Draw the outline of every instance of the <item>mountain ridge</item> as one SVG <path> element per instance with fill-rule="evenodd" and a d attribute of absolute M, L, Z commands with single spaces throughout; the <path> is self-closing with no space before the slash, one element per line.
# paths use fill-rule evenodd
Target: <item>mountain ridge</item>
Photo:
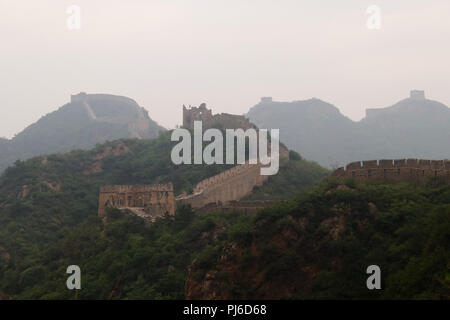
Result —
<path fill-rule="evenodd" d="M 0 171 L 4 169 L 18 159 L 23 160 L 36 156 L 61 152 L 66 152 L 76 149 L 89 149 L 98 143 L 125 138 L 154 138 L 158 136 L 160 130 L 166 130 L 150 118 L 147 111 L 133 100 L 127 97 L 105 94 L 87 94 L 83 92 L 77 95 L 72 95 L 70 102 L 65 104 L 56 110 L 43 116 L 37 121 L 27 127 L 11 139 L 0 139 Z"/>
<path fill-rule="evenodd" d="M 341 113 L 338 108 L 331 104 L 315 98 L 301 101 L 283 102 L 277 102 L 265 99 L 250 109 L 246 116 L 259 127 L 280 129 L 280 139 L 290 148 L 302 154 L 306 159 L 316 161 L 327 167 L 339 167 L 353 161 L 362 160 L 408 158 L 441 159 L 450 158 L 450 153 L 441 147 L 450 139 L 450 129 L 448 125 L 450 118 L 450 109 L 440 102 L 426 99 L 423 91 L 412 90 L 410 97 L 402 100 L 389 107 L 376 109 L 370 108 L 366 110 L 366 116 L 359 121 L 353 121 Z"/>

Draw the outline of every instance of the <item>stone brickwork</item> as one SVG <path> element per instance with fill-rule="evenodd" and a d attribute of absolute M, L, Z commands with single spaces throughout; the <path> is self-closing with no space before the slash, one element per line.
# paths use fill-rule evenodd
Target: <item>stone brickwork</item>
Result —
<path fill-rule="evenodd" d="M 193 129 L 194 125 L 194 121 L 202 121 L 202 126 L 204 130 L 209 128 L 228 129 L 236 129 L 240 128 L 245 130 L 251 128 L 256 128 L 256 126 L 243 116 L 224 113 L 218 114 L 213 115 L 211 109 L 207 109 L 206 104 L 202 103 L 199 107 L 191 107 L 187 108 L 183 105 L 183 127 L 189 129 Z"/>
<path fill-rule="evenodd" d="M 269 176 L 260 175 L 261 164 L 242 164 L 225 171 L 219 174 L 204 180 L 198 183 L 195 188 L 193 194 L 180 196 L 176 198 L 177 202 L 189 204 L 194 208 L 201 208 L 207 205 L 216 204 L 226 204 L 232 201 L 236 201 L 250 194 L 255 186 L 260 186 L 267 180 Z"/>
<path fill-rule="evenodd" d="M 229 203 L 237 201 L 250 194 L 255 186 L 261 186 L 269 177 L 260 174 L 261 164 L 250 164 L 246 163 L 232 168 L 198 183 L 191 195 L 182 195 L 176 198 L 176 202 L 191 204 L 192 207 L 197 209 L 207 206 L 215 206 L 223 208 Z M 187 108 L 183 105 L 183 127 L 193 130 L 194 121 L 202 121 L 202 127 L 204 131 L 209 128 L 228 129 L 253 129 L 258 130 L 258 128 L 243 116 L 222 113 L 213 115 L 211 109 L 207 109 L 205 104 L 202 104 L 198 107 L 193 107 Z M 279 151 L 280 163 L 289 158 L 289 151 L 284 145 L 280 144 Z M 268 97 L 263 99 L 268 103 L 272 99 Z M 270 142 L 268 148 L 270 151 Z"/>
<path fill-rule="evenodd" d="M 175 208 L 175 203 L 173 185 L 170 183 L 164 185 L 160 184 L 152 185 L 113 185 L 105 186 L 100 189 L 99 204 L 98 212 L 99 216 L 104 216 L 107 207 L 113 207 L 119 209 L 128 209 L 133 212 L 142 217 L 153 221 L 154 219 L 167 213 L 174 216 Z"/>
<path fill-rule="evenodd" d="M 222 213 L 232 211 L 238 211 L 244 213 L 251 214 L 255 214 L 260 210 L 264 208 L 272 205 L 276 202 L 272 201 L 262 200 L 255 200 L 253 201 L 231 201 L 225 204 L 211 203 L 195 211 L 198 213 L 218 212 Z"/>
<path fill-rule="evenodd" d="M 439 178 L 442 182 L 450 183 L 450 161 L 446 160 L 432 160 L 410 159 L 400 159 L 396 160 L 383 160 L 359 161 L 348 164 L 346 168 L 342 167 L 336 170 L 332 174 L 333 177 L 342 178 L 354 178 L 359 181 L 367 181 L 369 180 L 387 182 L 405 182 L 421 184 L 425 183 L 432 178 Z"/>
<path fill-rule="evenodd" d="M 194 209 L 207 208 L 213 208 L 223 210 L 239 209 L 245 212 L 254 212 L 263 206 L 259 203 L 238 203 L 239 200 L 250 194 L 255 186 L 261 186 L 270 176 L 261 175 L 261 164 L 251 164 L 245 163 L 234 167 L 219 174 L 199 182 L 191 195 L 183 194 L 174 199 L 173 184 L 165 185 L 131 186 L 106 186 L 100 189 L 99 215 L 104 217 L 106 208 L 109 206 L 121 209 L 128 209 L 147 220 L 156 216 L 160 216 L 167 212 L 173 215 L 175 210 L 175 202 L 190 204 Z M 226 129 L 236 129 L 240 128 L 246 130 L 252 128 L 259 129 L 242 116 L 227 114 L 212 115 L 211 110 L 206 108 L 205 103 L 199 107 L 187 108 L 183 105 L 183 127 L 193 129 L 193 121 L 202 121 L 203 129 L 213 128 Z M 289 151 L 284 145 L 280 144 L 279 152 L 280 164 L 289 159 Z M 82 100 L 86 97 L 82 94 L 72 98 Z M 268 147 L 270 151 L 270 142 Z"/>

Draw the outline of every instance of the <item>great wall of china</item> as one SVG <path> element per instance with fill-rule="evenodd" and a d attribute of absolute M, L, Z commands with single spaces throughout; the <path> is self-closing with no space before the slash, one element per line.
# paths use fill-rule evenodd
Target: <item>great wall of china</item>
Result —
<path fill-rule="evenodd" d="M 270 176 L 260 174 L 261 164 L 251 164 L 245 163 L 234 167 L 216 175 L 199 182 L 190 195 L 183 194 L 173 198 L 173 190 L 165 185 L 129 186 L 105 186 L 100 190 L 99 205 L 99 216 L 105 216 L 106 207 L 110 206 L 122 209 L 127 209 L 145 218 L 161 215 L 165 213 L 173 214 L 175 209 L 175 203 L 189 204 L 195 209 L 208 208 L 215 211 L 225 210 L 229 208 L 239 208 L 248 212 L 253 212 L 262 207 L 267 205 L 267 202 L 251 202 L 239 203 L 240 200 L 251 193 L 254 187 L 261 186 Z M 213 127 L 218 127 L 222 129 L 235 129 L 240 128 L 244 129 L 257 128 L 243 116 L 222 113 L 218 115 L 213 115 L 210 109 L 207 109 L 205 103 L 198 107 L 192 107 L 188 109 L 183 106 L 183 127 L 193 129 L 193 121 L 202 121 L 204 130 Z M 288 158 L 289 152 L 285 145 L 280 145 L 279 155 L 281 162 Z M 84 101 L 84 95 L 74 99 Z M 163 194 L 162 198 L 157 194 Z"/>
<path fill-rule="evenodd" d="M 230 203 L 238 201 L 251 193 L 254 187 L 262 185 L 269 177 L 260 174 L 261 164 L 251 164 L 245 163 L 232 168 L 212 177 L 206 179 L 198 183 L 191 195 L 181 195 L 176 198 L 176 202 L 190 204 L 193 208 L 198 209 L 206 206 L 217 207 L 225 206 Z M 183 127 L 193 129 L 194 121 L 202 121 L 203 129 L 205 130 L 212 127 L 218 127 L 222 129 L 235 129 L 239 128 L 243 129 L 258 128 L 243 116 L 224 113 L 213 115 L 211 109 L 207 109 L 205 104 L 202 104 L 198 107 L 193 107 L 187 108 L 183 105 Z M 288 150 L 284 145 L 280 145 L 279 155 L 281 161 L 288 158 L 289 154 Z M 253 205 L 247 204 L 251 207 Z"/>
<path fill-rule="evenodd" d="M 201 121 L 204 129 L 210 128 L 229 129 L 238 129 L 238 128 L 246 130 L 247 129 L 253 128 L 257 129 L 257 127 L 253 124 L 245 117 L 240 115 L 236 115 L 224 113 L 218 114 L 212 114 L 212 110 L 206 108 L 206 104 L 202 103 L 199 107 L 191 107 L 187 108 L 183 105 L 183 127 L 185 128 L 194 129 L 194 121 Z"/>
<path fill-rule="evenodd" d="M 174 197 L 173 185 L 123 186 L 106 186 L 101 189 L 99 204 L 99 215 L 104 215 L 106 207 L 111 206 L 119 208 L 129 209 L 145 219 L 153 221 L 155 217 L 168 213 L 173 215 L 175 210 L 175 204 L 190 204 L 197 212 L 212 211 L 241 210 L 247 212 L 253 212 L 262 207 L 267 206 L 270 202 L 239 201 L 251 193 L 254 187 L 263 185 L 269 176 L 260 175 L 261 164 L 250 164 L 246 163 L 234 167 L 216 175 L 199 182 L 190 195 L 184 194 Z M 442 182 L 450 183 L 450 161 L 446 160 L 398 159 L 396 160 L 381 160 L 359 161 L 351 163 L 334 171 L 330 176 L 337 178 L 352 178 L 362 182 L 370 180 L 392 183 L 401 182 L 424 184 L 432 178 L 439 178 Z M 188 109 L 183 106 L 183 127 L 192 129 L 194 121 L 202 121 L 204 131 L 208 128 L 217 126 L 223 129 L 234 128 L 255 128 L 246 117 L 226 114 L 214 115 L 203 103 L 201 106 Z M 280 144 L 280 161 L 288 158 L 289 150 Z"/>
<path fill-rule="evenodd" d="M 149 127 L 149 122 L 148 115 L 144 109 L 138 106 L 135 101 L 127 97 L 104 94 L 88 94 L 84 92 L 80 92 L 79 94 L 71 95 L 71 103 L 75 104 L 78 103 L 84 108 L 90 121 L 118 124 L 127 124 L 129 132 L 136 138 L 141 139 L 145 137 L 145 133 Z M 98 114 L 95 107 L 98 103 L 97 109 L 108 101 L 111 103 L 117 103 L 128 107 L 133 111 L 128 114 L 116 115 Z"/>
<path fill-rule="evenodd" d="M 194 189 L 193 194 L 189 195 L 182 195 L 176 198 L 177 203 L 182 203 L 189 204 L 196 209 L 212 204 L 222 204 L 224 205 L 232 201 L 237 201 L 250 194 L 255 186 L 261 186 L 269 177 L 260 174 L 260 165 L 256 164 L 243 164 L 232 168 L 212 177 L 206 179 L 198 183 Z"/>
<path fill-rule="evenodd" d="M 352 178 L 363 182 L 368 180 L 394 183 L 399 182 L 406 182 L 410 183 L 423 184 L 427 182 L 432 178 L 437 178 L 446 183 L 450 183 L 450 161 L 446 160 L 433 160 L 411 159 L 399 159 L 395 160 L 383 160 L 359 161 L 348 164 L 346 168 L 342 167 L 334 171 L 331 176 L 339 178 Z"/>
<path fill-rule="evenodd" d="M 98 213 L 99 216 L 103 217 L 105 216 L 107 207 L 113 207 L 119 209 L 126 209 L 131 211 L 145 220 L 149 222 L 153 222 L 158 217 L 162 216 L 167 213 L 173 215 L 175 211 L 175 206 L 173 186 L 170 182 L 169 184 L 141 185 L 111 185 L 105 186 L 100 189 Z"/>

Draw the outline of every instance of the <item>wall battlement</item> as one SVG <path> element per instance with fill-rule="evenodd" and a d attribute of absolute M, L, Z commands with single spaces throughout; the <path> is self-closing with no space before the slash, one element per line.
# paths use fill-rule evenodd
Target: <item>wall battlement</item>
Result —
<path fill-rule="evenodd" d="M 269 177 L 260 174 L 261 164 L 253 164 L 245 163 L 232 168 L 198 183 L 190 195 L 182 195 L 176 198 L 177 202 L 190 204 L 194 208 L 201 208 L 207 205 L 217 205 L 221 206 L 230 202 L 239 200 L 251 193 L 254 187 L 262 185 Z M 183 105 L 183 127 L 193 129 L 194 125 L 194 121 L 202 121 L 202 125 L 203 131 L 210 128 L 229 129 L 253 129 L 257 130 L 259 129 L 244 116 L 223 113 L 213 115 L 211 109 L 207 109 L 204 103 L 197 107 L 191 107 L 187 108 Z M 284 145 L 280 144 L 279 152 L 280 162 L 289 158 L 289 151 Z M 263 102 L 272 102 L 271 98 L 267 97 L 262 99 Z M 270 142 L 268 147 L 270 150 Z"/>
<path fill-rule="evenodd" d="M 395 160 L 381 160 L 359 161 L 350 163 L 345 167 L 339 168 L 332 173 L 332 177 L 343 178 L 354 178 L 360 181 L 365 181 L 369 180 L 391 182 L 425 183 L 431 178 L 437 177 L 446 183 L 450 183 L 450 161 L 446 160 L 402 159 Z"/>
<path fill-rule="evenodd" d="M 170 184 L 164 184 L 142 185 L 110 185 L 104 186 L 100 188 L 100 192 L 102 193 L 106 192 L 107 193 L 116 193 L 139 192 L 173 192 L 173 185 L 169 183 Z"/>
<path fill-rule="evenodd" d="M 411 99 L 420 100 L 425 100 L 425 92 L 422 90 L 411 90 L 410 93 L 410 97 Z"/>
<path fill-rule="evenodd" d="M 87 100 L 87 93 L 85 92 L 80 92 L 79 94 L 71 95 L 71 103 L 79 102 L 83 102 Z"/>
<path fill-rule="evenodd" d="M 206 104 L 202 103 L 199 107 L 191 107 L 187 108 L 183 106 L 183 128 L 194 129 L 194 121 L 202 121 L 203 129 L 215 128 L 230 129 L 236 129 L 241 128 L 245 130 L 251 128 L 257 128 L 245 117 L 240 115 L 236 115 L 224 113 L 218 114 L 212 114 L 212 110 L 206 108 Z"/>
<path fill-rule="evenodd" d="M 141 185 L 111 185 L 100 187 L 99 203 L 98 216 L 104 216 L 106 212 L 106 207 L 113 207 L 119 209 L 131 209 L 129 210 L 138 209 L 144 215 L 148 216 L 152 220 L 167 213 L 173 215 L 175 211 L 175 202 L 173 186 L 170 182 L 169 184 Z"/>
<path fill-rule="evenodd" d="M 199 192 L 215 184 L 217 184 L 225 182 L 225 181 L 239 176 L 254 165 L 247 164 L 243 164 L 234 167 L 214 176 L 211 177 L 204 180 L 203 180 L 197 184 L 194 190 L 194 192 Z"/>
<path fill-rule="evenodd" d="M 267 103 L 271 103 L 273 102 L 272 97 L 261 97 L 260 103 L 262 104 Z"/>
<path fill-rule="evenodd" d="M 80 93 L 73 95 L 71 95 L 71 103 L 82 102 L 87 102 L 108 101 L 112 101 L 123 104 L 134 106 L 138 105 L 137 104 L 133 99 L 126 97 L 117 95 L 107 94 L 88 94 L 85 92 L 80 92 Z"/>
<path fill-rule="evenodd" d="M 245 164 L 239 165 L 207 179 L 203 180 L 196 185 L 193 194 L 189 195 L 183 195 L 176 198 L 177 202 L 189 204 L 194 208 L 201 208 L 213 204 L 226 204 L 232 201 L 237 201 L 250 194 L 255 186 L 260 186 L 267 180 L 269 176 L 260 175 L 261 164 Z"/>

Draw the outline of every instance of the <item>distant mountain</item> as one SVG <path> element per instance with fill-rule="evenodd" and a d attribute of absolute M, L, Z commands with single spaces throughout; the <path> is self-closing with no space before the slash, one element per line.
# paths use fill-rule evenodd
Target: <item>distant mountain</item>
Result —
<path fill-rule="evenodd" d="M 251 121 L 261 128 L 280 128 L 280 139 L 290 148 L 298 152 L 304 157 L 329 167 L 340 166 L 352 161 L 388 158 L 418 158 L 441 159 L 450 157 L 450 151 L 446 147 L 450 140 L 450 108 L 438 102 L 426 99 L 422 91 L 412 91 L 410 97 L 399 102 L 390 107 L 366 110 L 366 117 L 359 122 L 355 122 L 341 114 L 335 106 L 317 99 L 289 102 L 275 102 L 268 98 L 262 99 L 260 103 L 250 109 L 247 115 Z"/>
<path fill-rule="evenodd" d="M 98 143 L 102 143 L 108 140 L 114 140 L 124 138 L 154 138 L 158 136 L 160 130 L 166 130 L 150 118 L 147 111 L 130 98 L 106 94 L 90 94 L 82 93 L 71 96 L 71 102 L 64 105 L 57 110 L 44 116 L 40 120 L 26 128 L 10 140 L 0 139 L 0 172 L 18 159 L 24 160 L 38 155 L 70 151 L 74 149 L 89 149 Z"/>

